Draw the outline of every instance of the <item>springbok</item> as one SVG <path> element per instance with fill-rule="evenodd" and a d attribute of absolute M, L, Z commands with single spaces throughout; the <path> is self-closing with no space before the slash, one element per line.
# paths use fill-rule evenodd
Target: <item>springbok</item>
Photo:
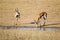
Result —
<path fill-rule="evenodd" d="M 41 25 L 40 20 L 43 16 L 44 22 L 43 26 L 44 26 L 47 20 L 47 13 L 46 12 L 42 12 L 37 15 L 35 20 L 34 21 L 35 25 L 36 23 L 38 27 L 38 23 L 40 23 L 40 28 L 41 30 Z"/>
<path fill-rule="evenodd" d="M 18 9 L 18 8 L 15 9 L 16 13 L 15 15 L 17 22 L 20 17 L 20 13 Z M 17 24 L 16 23 L 16 25 L 17 25 Z"/>

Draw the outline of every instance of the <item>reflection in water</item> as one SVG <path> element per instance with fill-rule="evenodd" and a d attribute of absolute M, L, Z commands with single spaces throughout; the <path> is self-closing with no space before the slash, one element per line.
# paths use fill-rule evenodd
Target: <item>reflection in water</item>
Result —
<path fill-rule="evenodd" d="M 26 28 L 14 27 L 0 27 L 0 30 L 6 29 L 11 30 L 17 29 L 18 30 L 40 30 L 40 28 Z M 60 28 L 45 28 L 45 30 L 60 30 Z M 44 30 L 44 28 L 41 28 L 41 30 Z"/>

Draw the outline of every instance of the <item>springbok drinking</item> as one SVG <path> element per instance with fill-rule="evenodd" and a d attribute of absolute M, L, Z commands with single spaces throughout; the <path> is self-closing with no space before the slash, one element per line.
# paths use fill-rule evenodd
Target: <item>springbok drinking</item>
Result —
<path fill-rule="evenodd" d="M 20 17 L 20 13 L 18 9 L 18 8 L 15 9 L 16 13 L 15 15 L 17 22 Z"/>
<path fill-rule="evenodd" d="M 38 27 L 38 24 L 41 18 L 43 17 L 44 21 L 43 27 L 44 26 L 47 20 L 46 21 L 47 17 L 47 13 L 46 12 L 42 12 L 37 15 L 35 20 L 34 21 L 35 25 L 36 23 Z M 41 22 L 40 24 L 40 29 L 41 27 Z"/>

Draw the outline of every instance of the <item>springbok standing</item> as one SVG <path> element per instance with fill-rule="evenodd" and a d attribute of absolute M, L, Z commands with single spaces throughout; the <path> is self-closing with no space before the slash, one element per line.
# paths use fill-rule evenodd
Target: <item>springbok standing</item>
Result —
<path fill-rule="evenodd" d="M 47 17 L 47 13 L 46 12 L 42 12 L 37 15 L 35 20 L 34 21 L 35 25 L 36 23 L 38 27 L 38 24 L 41 18 L 43 17 L 44 21 L 43 27 L 44 26 L 47 20 L 46 21 Z M 41 28 L 41 22 L 40 24 L 40 30 Z"/>
<path fill-rule="evenodd" d="M 18 8 L 15 9 L 16 13 L 15 15 L 17 22 L 20 17 L 20 13 L 18 9 Z M 17 24 L 16 23 L 16 25 L 17 25 Z"/>

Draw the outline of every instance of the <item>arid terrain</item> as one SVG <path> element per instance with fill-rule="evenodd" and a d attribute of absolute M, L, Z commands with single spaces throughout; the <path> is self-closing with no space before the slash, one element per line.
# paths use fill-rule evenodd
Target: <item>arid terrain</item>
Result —
<path fill-rule="evenodd" d="M 22 30 L 23 31 L 19 30 L 11 30 L 13 31 L 9 30 L 0 30 L 0 40 L 60 40 L 60 31 L 43 31 L 37 30 L 39 31 L 33 30 L 35 31 L 27 30 L 29 31 L 25 30 L 26 31 Z"/>
<path fill-rule="evenodd" d="M 34 21 L 36 15 L 42 12 L 47 12 L 48 15 L 47 20 L 46 26 L 47 25 L 46 27 L 60 27 L 60 17 L 59 19 L 60 15 L 60 0 L 0 0 L 0 26 L 13 26 L 14 25 L 15 27 L 16 23 L 20 26 L 23 25 L 21 26 L 25 25 L 29 25 L 28 26 L 32 24 L 27 24 Z M 16 15 L 15 9 L 18 8 L 21 14 L 21 17 L 18 22 L 16 22 L 15 13 Z M 33 24 L 32 26 L 34 26 Z"/>
<path fill-rule="evenodd" d="M 41 13 L 41 12 L 46 12 L 47 13 L 47 22 L 45 27 L 60 27 L 60 0 L 0 0 L 0 27 L 3 27 L 3 26 L 6 27 L 6 26 L 12 26 L 15 27 L 16 26 L 16 27 L 24 26 L 24 27 L 32 27 L 32 26 L 35 27 L 36 25 L 35 24 L 30 24 L 31 22 L 34 22 L 35 18 L 37 14 Z M 0 30 L 0 40 L 60 40 L 60 31 L 56 31 L 55 29 L 54 31 L 48 31 L 46 30 L 46 31 L 42 31 L 42 30 L 17 30 L 17 29 L 14 29 L 14 30 L 7 30 L 6 28 L 5 30 Z M 18 20 L 18 22 L 16 21 L 15 14 L 16 14 L 16 11 L 15 10 L 17 8 L 19 9 L 21 16 L 20 16 L 20 19 Z M 41 19 L 41 22 L 43 24 L 43 19 Z M 18 24 L 16 25 L 16 23 Z M 0 28 L 0 29 L 2 29 Z"/>

